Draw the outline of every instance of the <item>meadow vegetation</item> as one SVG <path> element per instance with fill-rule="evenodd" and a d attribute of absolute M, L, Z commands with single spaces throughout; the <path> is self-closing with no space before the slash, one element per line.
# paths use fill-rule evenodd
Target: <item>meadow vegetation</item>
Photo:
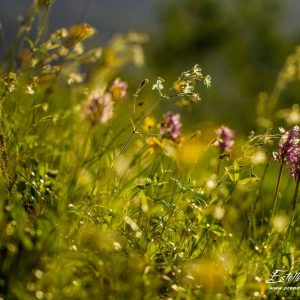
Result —
<path fill-rule="evenodd" d="M 134 82 L 129 74 L 133 68 L 142 68 L 144 63 L 143 48 L 148 39 L 145 35 L 133 32 L 115 36 L 106 46 L 99 48 L 87 48 L 84 41 L 93 36 L 96 29 L 85 23 L 60 29 L 48 36 L 44 31 L 52 1 L 36 0 L 20 25 L 15 38 L 1 62 L 0 71 L 0 299 L 170 299 L 296 299 L 300 298 L 299 225 L 300 136 L 300 109 L 296 99 L 291 107 L 277 109 L 282 93 L 299 80 L 300 48 L 296 47 L 286 60 L 273 84 L 273 91 L 259 93 L 256 112 L 252 117 L 257 127 L 246 135 L 240 129 L 210 122 L 210 115 L 206 115 L 201 126 L 195 130 L 189 128 L 189 119 L 184 117 L 184 109 L 211 105 L 209 96 L 215 84 L 208 68 L 201 70 L 201 62 L 195 62 L 183 69 L 181 74 L 173 74 L 173 81 L 141 78 Z"/>

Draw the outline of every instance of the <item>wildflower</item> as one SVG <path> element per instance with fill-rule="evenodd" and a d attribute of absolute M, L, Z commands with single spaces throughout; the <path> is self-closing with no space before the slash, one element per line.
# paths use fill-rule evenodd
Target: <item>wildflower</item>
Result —
<path fill-rule="evenodd" d="M 147 138 L 146 142 L 149 146 L 149 151 L 151 154 L 155 152 L 157 150 L 163 150 L 164 148 L 163 144 L 156 138 L 154 137 L 149 137 L 151 138 Z"/>
<path fill-rule="evenodd" d="M 298 143 L 297 139 L 299 139 L 299 128 L 298 126 L 294 126 L 290 131 L 286 131 L 284 128 L 279 128 L 279 129 L 281 136 L 279 143 L 278 150 L 278 152 L 273 152 L 273 155 L 274 159 L 279 161 L 284 164 L 288 163 L 289 161 L 290 152 L 291 152 L 294 146 Z"/>
<path fill-rule="evenodd" d="M 217 139 L 214 144 L 214 146 L 218 147 L 220 149 L 221 153 L 227 153 L 231 152 L 234 142 L 234 133 L 231 129 L 227 127 L 222 125 L 221 127 L 216 130 L 217 135 Z"/>
<path fill-rule="evenodd" d="M 116 78 L 109 88 L 109 91 L 112 95 L 114 99 L 121 99 L 125 97 L 127 93 L 128 87 L 127 83 L 123 82 L 120 78 Z"/>
<path fill-rule="evenodd" d="M 157 90 L 160 94 L 164 88 L 163 81 L 164 83 L 164 79 L 163 79 L 159 77 L 156 82 L 152 87 L 152 90 Z"/>
<path fill-rule="evenodd" d="M 300 130 L 299 126 L 294 126 L 291 130 L 287 131 L 283 128 L 278 128 L 281 134 L 281 138 L 279 142 L 278 152 L 274 152 L 273 155 L 274 159 L 279 161 L 282 165 L 289 164 L 290 166 L 290 173 L 294 181 L 300 174 Z"/>
<path fill-rule="evenodd" d="M 10 84 L 8 87 L 8 90 L 11 94 L 16 88 L 16 86 L 14 84 Z"/>
<path fill-rule="evenodd" d="M 134 64 L 138 67 L 142 67 L 144 65 L 144 61 L 145 61 L 143 48 L 139 45 L 134 45 L 132 48 L 132 59 Z"/>
<path fill-rule="evenodd" d="M 148 117 L 145 119 L 142 129 L 143 127 L 143 130 L 147 132 L 152 130 L 156 124 L 156 122 L 154 118 L 152 117 Z"/>
<path fill-rule="evenodd" d="M 122 249 L 122 247 L 120 243 L 118 242 L 113 242 L 113 246 L 116 251 L 118 251 Z"/>
<path fill-rule="evenodd" d="M 175 114 L 171 112 L 167 112 L 163 117 L 164 117 L 164 121 L 161 125 L 160 132 L 162 136 L 168 138 L 172 140 L 177 140 L 180 136 L 181 134 L 180 129 L 182 126 L 181 122 L 180 121 L 180 114 Z"/>
<path fill-rule="evenodd" d="M 66 57 L 67 56 L 69 52 L 68 48 L 67 48 L 63 46 L 59 48 L 58 51 L 59 55 L 62 57 Z"/>
<path fill-rule="evenodd" d="M 193 69 L 193 73 L 196 77 L 201 78 L 203 77 L 202 70 L 197 63 L 196 65 L 194 65 Z"/>
<path fill-rule="evenodd" d="M 68 38 L 66 42 L 67 46 L 74 44 L 90 37 L 95 34 L 95 30 L 93 27 L 86 23 L 82 23 L 84 24 L 78 24 L 74 25 L 69 29 L 68 34 L 69 32 Z"/>
<path fill-rule="evenodd" d="M 174 86 L 174 89 L 178 92 L 184 94 L 192 94 L 194 90 L 194 86 L 192 81 L 190 80 L 186 80 L 188 81 L 180 80 L 182 81 L 177 81 Z"/>
<path fill-rule="evenodd" d="M 204 84 L 205 84 L 207 88 L 211 87 L 211 76 L 210 75 L 206 75 L 204 79 Z"/>
<path fill-rule="evenodd" d="M 290 166 L 290 173 L 293 179 L 296 179 L 300 174 L 300 130 L 299 126 L 294 126 L 291 130 L 287 131 L 283 128 L 278 128 L 281 134 L 281 138 L 279 142 L 278 151 L 273 153 L 274 159 L 279 161 L 282 165 L 289 164 Z"/>
<path fill-rule="evenodd" d="M 80 42 L 79 42 L 75 44 L 73 48 L 73 52 L 78 55 L 84 54 L 83 53 L 84 51 L 84 47 L 82 43 Z"/>
<path fill-rule="evenodd" d="M 146 144 L 147 142 L 148 148 L 147 153 L 152 154 L 157 152 L 162 153 L 169 157 L 171 157 L 175 159 L 177 154 L 178 145 L 173 142 L 172 140 L 164 139 L 160 140 L 155 137 L 150 137 L 146 139 Z"/>
<path fill-rule="evenodd" d="M 138 231 L 139 229 L 139 228 L 135 221 L 130 218 L 131 217 L 126 216 L 124 220 L 126 224 L 128 224 L 131 228 L 133 231 Z"/>
<path fill-rule="evenodd" d="M 182 89 L 181 86 L 183 81 L 179 81 L 179 80 L 175 82 L 173 86 L 174 90 L 178 93 L 180 93 Z"/>
<path fill-rule="evenodd" d="M 25 93 L 29 95 L 33 95 L 35 92 L 32 85 L 30 85 L 26 86 L 26 88 Z"/>
<path fill-rule="evenodd" d="M 289 157 L 290 165 L 291 163 L 290 169 L 290 173 L 293 179 L 296 180 L 300 175 L 300 143 L 298 142 L 297 146 L 294 147 L 291 152 Z"/>
<path fill-rule="evenodd" d="M 93 124 L 95 124 L 99 123 L 104 124 L 108 122 L 113 116 L 113 111 L 114 103 L 112 100 L 111 94 L 109 93 L 100 94 L 100 92 L 96 90 L 90 94 L 88 101 L 88 104 L 86 108 L 86 114 Z"/>
<path fill-rule="evenodd" d="M 81 83 L 83 81 L 83 77 L 82 74 L 81 74 L 77 72 L 74 72 L 70 74 L 68 79 L 67 82 L 70 85 L 74 83 Z"/>

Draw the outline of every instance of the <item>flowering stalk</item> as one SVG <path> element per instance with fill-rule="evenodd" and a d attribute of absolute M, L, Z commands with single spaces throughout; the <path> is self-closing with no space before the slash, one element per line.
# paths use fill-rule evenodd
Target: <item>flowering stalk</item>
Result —
<path fill-rule="evenodd" d="M 174 141 L 178 140 L 181 134 L 180 129 L 182 126 L 180 119 L 180 114 L 175 114 L 171 112 L 168 112 L 163 116 L 164 120 L 162 124 L 161 123 L 160 134 L 164 137 L 170 139 Z"/>
<path fill-rule="evenodd" d="M 227 154 L 229 154 L 232 150 L 234 143 L 234 139 L 235 135 L 233 131 L 229 128 L 223 125 L 216 130 L 217 138 L 215 142 L 214 141 L 214 146 L 220 149 L 221 155 L 222 157 Z"/>
<path fill-rule="evenodd" d="M 294 126 L 291 130 L 287 131 L 283 128 L 279 128 L 280 134 L 281 132 L 281 137 L 279 143 L 278 152 L 274 152 L 273 155 L 274 159 L 278 161 L 284 165 L 289 164 L 291 177 L 295 180 L 300 172 L 300 129 L 298 126 Z"/>
<path fill-rule="evenodd" d="M 227 127 L 222 125 L 215 131 L 217 135 L 217 139 L 215 141 L 213 145 L 218 148 L 219 148 L 220 152 L 220 153 L 217 165 L 216 172 L 217 176 L 219 174 L 222 160 L 225 156 L 228 156 L 230 152 L 231 152 L 235 141 L 234 140 L 235 136 L 234 131 Z"/>
<path fill-rule="evenodd" d="M 89 96 L 88 103 L 86 107 L 85 113 L 87 118 L 90 120 L 93 125 L 100 124 L 104 124 L 108 122 L 113 116 L 114 101 L 113 103 L 112 98 L 112 97 L 110 93 L 101 93 L 97 90 L 94 90 Z"/>
<path fill-rule="evenodd" d="M 298 180 L 300 173 L 300 130 L 298 126 L 294 126 L 291 130 L 287 131 L 281 127 L 280 129 L 281 137 L 279 143 L 278 152 L 273 152 L 274 159 L 280 162 L 280 168 L 276 186 L 274 198 L 274 203 L 272 212 L 271 217 L 273 217 L 276 209 L 277 203 L 278 193 L 282 171 L 284 165 L 288 164 L 290 168 L 289 168 L 291 176 L 294 180 Z M 297 192 L 296 190 L 293 198 L 293 206 L 295 206 L 295 200 Z M 298 190 L 298 183 L 295 188 Z"/>

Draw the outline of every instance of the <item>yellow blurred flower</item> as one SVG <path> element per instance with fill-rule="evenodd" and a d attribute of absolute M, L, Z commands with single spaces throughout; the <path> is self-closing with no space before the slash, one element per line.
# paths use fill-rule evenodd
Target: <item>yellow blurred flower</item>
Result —
<path fill-rule="evenodd" d="M 151 155 L 152 154 L 157 151 L 161 151 L 160 152 L 165 154 L 165 155 L 173 158 L 176 159 L 178 150 L 178 144 L 177 144 L 170 140 L 164 139 L 161 141 L 160 141 L 155 137 L 151 137 L 146 140 L 146 142 L 149 147 L 148 151 Z"/>
<path fill-rule="evenodd" d="M 151 117 L 147 117 L 144 122 L 143 125 L 142 129 L 147 132 L 151 131 L 154 127 L 156 125 L 156 121 L 155 118 Z"/>
<path fill-rule="evenodd" d="M 149 146 L 149 152 L 152 153 L 158 150 L 163 150 L 164 148 L 163 144 L 156 138 L 155 137 L 151 137 L 147 139 L 146 142 Z"/>
<path fill-rule="evenodd" d="M 178 159 L 183 162 L 188 163 L 196 163 L 199 158 L 204 151 L 205 150 L 205 146 L 201 143 L 198 141 L 188 141 L 190 142 L 182 143 L 178 152 Z"/>
<path fill-rule="evenodd" d="M 189 87 L 190 87 L 190 82 L 183 80 L 177 80 L 173 85 L 173 89 L 178 93 L 182 93 L 183 91 L 183 93 L 187 92 L 186 88 Z"/>
<path fill-rule="evenodd" d="M 115 100 L 119 100 L 124 98 L 125 97 L 127 93 L 128 87 L 127 83 L 123 81 L 119 78 L 116 78 L 113 82 L 109 88 L 109 91 L 112 95 Z"/>
<path fill-rule="evenodd" d="M 119 59 L 119 57 L 117 53 L 117 52 L 110 48 L 108 48 L 104 50 L 104 60 L 105 64 L 109 66 L 109 65 L 117 63 Z"/>
<path fill-rule="evenodd" d="M 174 90 L 178 93 L 182 92 L 181 91 L 181 85 L 182 81 L 176 81 L 173 86 Z"/>
<path fill-rule="evenodd" d="M 72 44 L 83 40 L 90 37 L 95 34 L 95 30 L 93 27 L 86 23 L 82 23 L 84 24 L 77 24 L 72 26 L 69 30 L 69 35 L 67 41 L 68 44 Z"/>

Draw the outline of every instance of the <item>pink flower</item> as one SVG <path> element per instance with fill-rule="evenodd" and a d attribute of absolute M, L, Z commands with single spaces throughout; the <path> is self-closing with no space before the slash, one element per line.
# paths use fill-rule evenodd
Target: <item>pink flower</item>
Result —
<path fill-rule="evenodd" d="M 162 124 L 161 123 L 160 133 L 162 136 L 168 138 L 172 140 L 177 140 L 180 136 L 181 134 L 180 129 L 182 126 L 181 122 L 180 121 L 180 114 L 175 114 L 171 112 L 168 112 L 163 116 L 164 120 Z"/>
<path fill-rule="evenodd" d="M 287 131 L 282 128 L 278 128 L 281 134 L 281 138 L 279 142 L 278 151 L 273 153 L 273 157 L 284 165 L 287 164 L 289 165 L 291 175 L 294 180 L 300 175 L 300 130 L 298 126 L 294 126 L 291 130 Z"/>
<path fill-rule="evenodd" d="M 89 118 L 93 125 L 94 124 L 98 124 L 96 123 L 104 124 L 108 122 L 113 116 L 113 112 L 114 104 L 111 94 L 106 92 L 107 93 L 101 94 L 99 91 L 95 90 L 89 96 L 88 103 L 86 107 L 86 114 L 87 118 Z"/>
<path fill-rule="evenodd" d="M 235 137 L 234 133 L 231 129 L 223 125 L 216 130 L 217 135 L 217 139 L 214 144 L 214 146 L 219 148 L 222 154 L 223 153 L 227 153 L 231 152 L 232 148 L 234 144 L 234 137 Z"/>

